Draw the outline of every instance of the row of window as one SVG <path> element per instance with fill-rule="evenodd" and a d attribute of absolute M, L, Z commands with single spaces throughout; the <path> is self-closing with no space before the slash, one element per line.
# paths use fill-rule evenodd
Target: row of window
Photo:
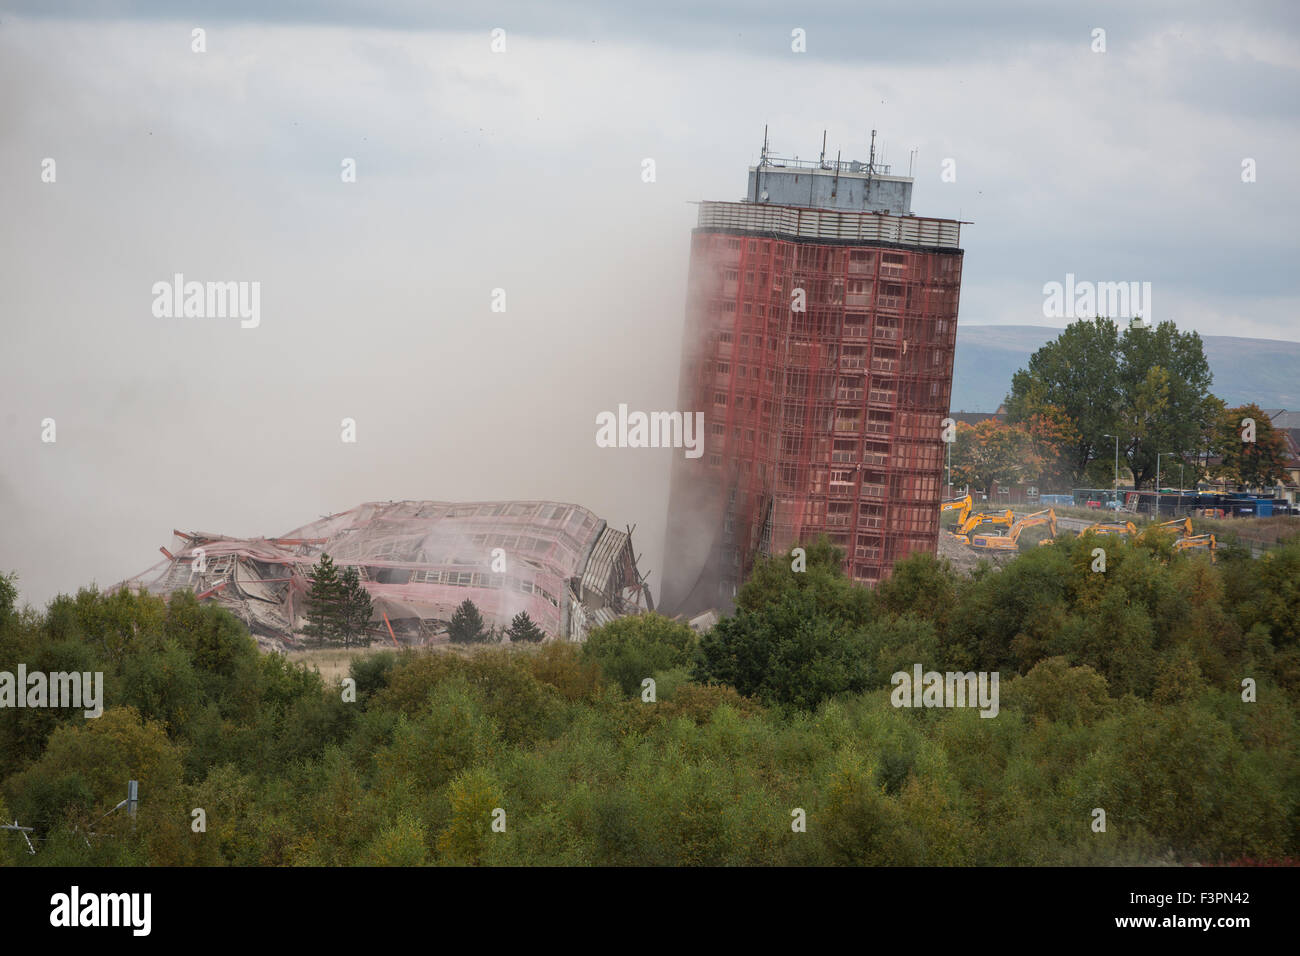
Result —
<path fill-rule="evenodd" d="M 892 283 L 881 283 L 878 289 L 873 280 L 846 280 L 802 278 L 793 277 L 788 288 L 803 290 L 802 303 L 804 310 L 811 311 L 818 307 L 827 307 L 837 311 L 843 308 L 868 309 L 872 307 L 886 311 L 905 310 L 910 313 L 945 316 L 955 315 L 960 291 L 955 287 Z M 742 314 L 766 317 L 770 313 L 773 318 L 802 314 L 791 307 L 795 300 L 793 291 L 787 292 L 785 280 L 778 276 L 769 282 L 764 273 L 757 285 L 752 279 L 742 287 L 734 282 L 725 282 L 717 297 L 710 300 L 707 309 L 710 314 L 734 314 L 739 309 Z"/>
<path fill-rule="evenodd" d="M 392 569 L 392 583 L 425 583 L 464 587 L 473 587 L 515 591 L 525 594 L 537 594 L 555 607 L 559 608 L 559 602 L 555 595 L 530 581 L 509 577 L 503 574 L 491 574 L 480 572 L 435 570 L 411 570 L 406 581 L 401 580 L 401 572 L 406 569 Z"/>
<path fill-rule="evenodd" d="M 882 532 L 882 526 L 886 521 L 889 530 L 915 533 L 929 533 L 938 528 L 938 517 L 935 509 L 927 506 L 894 504 L 889 507 L 887 516 L 879 513 L 860 514 L 858 519 L 859 543 L 881 540 L 873 534 L 870 538 L 860 532 Z M 805 506 L 803 521 L 805 531 L 812 529 L 845 529 L 852 525 L 854 502 L 810 500 Z M 868 506 L 883 510 L 882 504 Z"/>
<path fill-rule="evenodd" d="M 747 262 L 754 262 L 750 257 L 758 255 L 758 262 L 777 264 L 791 263 L 797 268 L 824 271 L 849 271 L 861 273 L 875 271 L 878 255 L 881 274 L 902 276 L 908 272 L 941 276 L 960 275 L 961 258 L 959 254 L 846 247 L 840 246 L 740 238 L 714 235 L 698 237 L 698 248 L 713 248 L 737 254 L 728 258 L 738 263 L 743 252 Z"/>
<path fill-rule="evenodd" d="M 487 548 L 501 547 L 506 549 L 533 552 L 541 552 L 546 551 L 551 547 L 553 542 L 549 540 L 520 535 L 492 534 L 483 533 L 470 536 L 470 540 L 475 544 Z M 447 563 L 462 563 L 456 561 Z"/>
<path fill-rule="evenodd" d="M 936 339 L 910 322 L 906 332 L 900 329 L 898 318 L 878 316 L 873 324 L 865 313 L 847 313 L 841 316 L 811 313 L 799 317 L 779 336 L 764 336 L 756 330 L 752 335 L 743 334 L 739 357 L 775 361 L 780 352 L 781 340 L 785 340 L 787 355 L 783 357 L 784 364 L 809 365 L 812 358 L 819 358 L 827 365 L 834 365 L 841 351 L 858 350 L 854 355 L 862 355 L 870 347 L 888 352 L 874 368 L 887 370 L 900 367 L 899 359 L 906 353 L 909 357 L 907 369 L 922 373 L 929 370 L 939 373 L 948 366 L 952 352 L 952 344 L 946 331 Z M 708 341 L 715 358 L 722 360 L 731 359 L 735 353 L 735 332 L 727 326 L 708 334 Z M 871 344 L 854 340 L 875 340 Z"/>
<path fill-rule="evenodd" d="M 482 517 L 496 517 L 500 516 L 517 517 L 536 516 L 546 520 L 564 520 L 572 509 L 565 505 L 553 505 L 545 503 L 518 503 L 503 502 L 477 505 L 451 505 L 442 516 L 449 518 Z"/>
<path fill-rule="evenodd" d="M 755 347 L 762 347 L 762 335 L 816 336 L 819 341 L 839 334 L 859 338 L 868 337 L 877 329 L 901 330 L 902 337 L 916 343 L 951 346 L 955 340 L 955 310 L 923 309 L 906 309 L 902 315 L 895 314 L 898 310 L 873 310 L 870 303 L 845 307 L 809 301 L 803 311 L 794 311 L 778 302 L 774 302 L 769 319 L 761 303 L 743 302 L 741 328 L 754 332 Z M 704 324 L 713 330 L 732 331 L 736 328 L 737 303 L 733 300 L 713 300 L 708 303 Z M 765 317 L 755 319 L 755 310 Z"/>

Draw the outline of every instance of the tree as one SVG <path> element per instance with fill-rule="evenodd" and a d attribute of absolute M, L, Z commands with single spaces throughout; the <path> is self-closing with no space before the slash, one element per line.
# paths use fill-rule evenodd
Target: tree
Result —
<path fill-rule="evenodd" d="M 1042 404 L 1034 407 L 1021 425 L 1030 436 L 1032 448 L 1041 465 L 1040 481 L 1048 487 L 1064 490 L 1073 487 L 1072 454 L 1080 439 L 1078 428 L 1061 406 Z"/>
<path fill-rule="evenodd" d="M 1154 328 L 1131 326 L 1121 334 L 1113 320 L 1100 318 L 1072 323 L 1057 339 L 1035 352 L 1025 369 L 1016 372 L 1006 401 L 1009 424 L 1025 424 L 1051 407 L 1073 428 L 1064 430 L 1071 436 L 1063 476 L 1074 482 L 1084 480 L 1091 463 L 1106 456 L 1107 434 L 1121 434 L 1121 450 L 1138 488 L 1155 478 L 1158 456 L 1190 454 L 1201 446 L 1202 432 L 1212 410 L 1209 388 L 1212 378 L 1199 335 L 1194 332 L 1180 333 L 1173 322 L 1163 322 Z"/>
<path fill-rule="evenodd" d="M 484 621 L 479 611 L 472 601 L 467 599 L 456 608 L 448 627 L 449 640 L 453 643 L 464 644 L 475 643 L 481 641 L 486 630 Z"/>
<path fill-rule="evenodd" d="M 788 552 L 759 560 L 737 595 L 736 604 L 738 609 L 752 611 L 780 604 L 787 596 L 807 592 L 823 613 L 851 627 L 870 619 L 872 615 L 872 590 L 854 584 L 844 573 L 845 551 L 833 544 L 824 533 L 814 541 L 800 545 L 801 556 L 796 556 L 794 547 Z"/>
<path fill-rule="evenodd" d="M 1018 426 L 1006 425 L 994 419 L 987 419 L 974 426 L 958 423 L 951 464 L 954 483 L 966 485 L 988 492 L 995 481 L 1007 484 L 1036 480 L 1041 473 L 1042 461 L 1035 452 L 1033 440 L 1028 432 Z"/>
<path fill-rule="evenodd" d="M 1198 438 L 1194 475 L 1196 480 L 1210 476 L 1210 459 L 1217 455 L 1216 449 L 1221 437 L 1221 425 L 1228 412 L 1225 402 L 1213 395 L 1208 395 L 1205 405 L 1205 417 Z"/>
<path fill-rule="evenodd" d="M 1134 475 L 1135 487 L 1139 487 L 1142 478 L 1133 462 L 1139 448 L 1149 448 L 1163 430 L 1162 426 L 1172 414 L 1171 401 L 1172 384 L 1168 371 L 1158 365 L 1149 369 L 1141 382 L 1137 384 L 1121 413 L 1119 432 L 1121 436 L 1121 450 Z M 1156 463 L 1152 454 L 1151 471 L 1153 475 Z M 1128 444 L 1123 444 L 1127 435 Z"/>
<path fill-rule="evenodd" d="M 369 646 L 370 639 L 367 633 L 369 623 L 373 613 L 373 604 L 368 592 L 361 583 L 359 573 L 354 565 L 343 570 L 340 580 L 341 586 L 341 601 L 340 622 L 345 648 L 355 639 L 357 643 Z"/>
<path fill-rule="evenodd" d="M 1092 321 L 1080 320 L 1067 327 L 1056 340 L 1045 345 L 1031 356 L 1027 368 L 1016 372 L 1006 403 L 1009 424 L 1024 423 L 1050 405 L 1059 409 L 1074 427 L 1074 436 L 1069 448 L 1065 469 L 1071 482 L 1081 479 L 1089 462 L 1098 456 L 1103 434 L 1114 433 L 1120 403 L 1118 357 L 1119 331 L 1114 321 L 1098 317 Z"/>
<path fill-rule="evenodd" d="M 492 844 L 492 826 L 496 821 L 504 803 L 503 788 L 488 769 L 475 767 L 461 772 L 447 787 L 447 800 L 450 806 L 449 824 L 438 835 L 436 845 L 442 861 L 455 865 L 480 865 Z"/>
<path fill-rule="evenodd" d="M 509 627 L 506 632 L 512 643 L 540 643 L 545 637 L 544 633 L 524 610 L 514 616 Z"/>
<path fill-rule="evenodd" d="M 592 630 L 583 646 L 583 658 L 599 663 L 604 678 L 619 685 L 623 692 L 630 695 L 640 690 L 643 680 L 665 670 L 686 666 L 691 663 L 696 645 L 696 635 L 688 625 L 656 613 L 646 613 L 622 617 Z"/>
<path fill-rule="evenodd" d="M 1131 436 L 1127 448 L 1121 447 L 1138 488 L 1154 483 L 1158 455 L 1183 455 L 1196 449 L 1211 408 L 1209 388 L 1212 378 L 1199 335 L 1195 332 L 1181 333 L 1173 322 L 1165 321 L 1153 329 L 1133 326 L 1126 329 L 1119 342 L 1119 390 L 1121 395 L 1119 432 L 1122 444 L 1126 432 Z"/>
<path fill-rule="evenodd" d="M 334 642 L 343 635 L 343 616 L 344 584 L 332 559 L 327 553 L 323 553 L 318 564 L 307 573 L 312 583 L 306 600 L 306 613 L 310 622 L 302 629 L 304 634 L 315 638 L 322 644 Z"/>
<path fill-rule="evenodd" d="M 701 639 L 693 678 L 702 683 L 715 682 L 728 684 L 742 695 L 759 697 L 770 703 L 786 704 L 813 711 L 822 701 L 840 692 L 858 692 L 868 686 L 871 670 L 869 647 L 861 628 L 851 628 L 820 609 L 811 592 L 806 590 L 787 595 L 778 606 L 768 605 L 757 611 L 739 610 L 734 617 L 725 617 Z"/>
<path fill-rule="evenodd" d="M 11 809 L 43 835 L 60 820 L 66 818 L 73 802 L 81 823 L 93 822 L 124 797 L 128 779 L 138 780 L 141 794 L 149 798 L 141 801 L 141 811 L 148 807 L 166 807 L 179 788 L 183 777 L 181 745 L 170 741 L 161 723 L 143 719 L 133 706 L 107 707 L 100 718 L 64 724 L 53 731 L 39 760 L 5 782 L 17 799 L 11 801 Z M 98 826 L 101 832 L 114 824 L 112 819 Z"/>
<path fill-rule="evenodd" d="M 8 574 L 0 574 L 0 626 L 6 625 L 18 613 L 16 608 L 18 595 L 16 584 L 17 576 L 15 572 Z"/>
<path fill-rule="evenodd" d="M 1214 431 L 1214 447 L 1222 460 L 1214 470 L 1216 475 L 1230 480 L 1241 486 L 1252 487 L 1267 486 L 1285 478 L 1287 457 L 1284 439 L 1264 411 L 1253 403 L 1225 410 L 1218 419 Z M 1253 422 L 1253 440 L 1246 440 L 1251 434 L 1242 423 L 1248 419 Z"/>

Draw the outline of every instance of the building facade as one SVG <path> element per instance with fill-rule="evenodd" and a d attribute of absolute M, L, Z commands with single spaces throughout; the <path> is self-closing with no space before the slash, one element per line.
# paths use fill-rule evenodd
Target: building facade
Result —
<path fill-rule="evenodd" d="M 942 427 L 950 396 L 962 260 L 959 222 L 915 217 L 910 210 L 912 182 L 875 163 L 807 162 L 771 158 L 766 154 L 750 171 L 747 197 L 741 202 L 702 202 L 692 239 L 680 389 L 681 408 L 705 411 L 704 454 L 674 461 L 661 604 L 670 613 L 695 613 L 710 607 L 729 607 L 739 585 L 759 558 L 826 535 L 846 551 L 846 572 L 859 582 L 874 582 L 887 577 L 894 562 L 912 552 L 936 550 L 944 454 Z"/>

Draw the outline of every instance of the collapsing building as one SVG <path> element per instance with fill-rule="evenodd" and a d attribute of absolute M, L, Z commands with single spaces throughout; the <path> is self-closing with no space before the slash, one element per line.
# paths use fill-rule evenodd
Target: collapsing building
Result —
<path fill-rule="evenodd" d="M 161 563 L 122 584 L 160 594 L 191 589 L 200 600 L 212 599 L 242 619 L 262 646 L 278 649 L 299 644 L 311 568 L 327 552 L 339 567 L 355 566 L 373 602 L 376 636 L 406 643 L 422 643 L 443 633 L 456 607 L 468 598 L 480 609 L 486 624 L 504 627 L 519 611 L 526 611 L 548 636 L 581 642 L 591 629 L 625 614 L 654 609 L 652 597 L 637 569 L 630 529 L 621 532 L 581 506 L 543 501 L 473 502 L 406 501 L 368 504 L 313 522 L 277 538 L 234 539 L 220 535 L 176 532 L 177 542 Z"/>
<path fill-rule="evenodd" d="M 663 603 L 668 612 L 692 615 L 706 608 L 727 608 L 758 559 L 825 534 L 846 553 L 845 572 L 858 582 L 873 583 L 888 577 L 895 562 L 911 552 L 936 550 L 944 452 L 942 423 L 949 402 L 963 256 L 959 221 L 916 217 L 911 211 L 913 181 L 876 162 L 874 144 L 868 163 L 825 159 L 814 162 L 772 157 L 765 144 L 758 165 L 750 168 L 747 196 L 740 202 L 702 201 L 692 240 L 679 400 L 682 408 L 704 410 L 706 436 L 701 457 L 674 459 L 665 549 Z"/>

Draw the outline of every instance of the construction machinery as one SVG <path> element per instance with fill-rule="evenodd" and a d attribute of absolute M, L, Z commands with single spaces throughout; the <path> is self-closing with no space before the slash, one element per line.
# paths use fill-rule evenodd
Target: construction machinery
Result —
<path fill-rule="evenodd" d="M 1177 552 L 1194 549 L 1205 549 L 1210 553 L 1211 561 L 1216 561 L 1215 552 L 1217 548 L 1216 537 L 1211 533 L 1193 535 L 1181 538 L 1174 542 L 1173 550 Z"/>
<path fill-rule="evenodd" d="M 961 497 L 941 501 L 940 510 L 941 515 L 951 510 L 958 510 L 957 527 L 961 526 L 969 516 L 973 505 L 972 497 L 969 493 Z"/>
<path fill-rule="evenodd" d="M 1084 529 L 1081 534 L 1109 535 L 1110 534 L 1133 537 L 1138 534 L 1138 529 L 1132 521 L 1128 521 L 1121 523 L 1096 523 Z"/>
<path fill-rule="evenodd" d="M 1155 528 L 1181 532 L 1181 538 L 1186 539 L 1194 536 L 1194 531 L 1192 522 L 1189 516 L 1181 519 L 1174 519 L 1154 525 Z"/>
<path fill-rule="evenodd" d="M 1018 551 L 1018 540 L 1020 535 L 1026 528 L 1046 524 L 1050 529 L 1050 539 L 1054 539 L 1057 533 L 1057 520 L 1054 509 L 1050 508 L 1026 516 L 1015 521 L 1006 534 L 999 535 L 991 534 L 971 534 L 968 539 L 970 546 L 979 550 Z"/>
<path fill-rule="evenodd" d="M 1015 523 L 1015 517 L 1013 511 L 1009 509 L 1002 513 L 972 513 L 963 521 L 959 523 L 957 530 L 953 532 L 954 536 L 965 539 L 974 530 L 984 524 L 1003 525 L 1010 527 Z"/>

